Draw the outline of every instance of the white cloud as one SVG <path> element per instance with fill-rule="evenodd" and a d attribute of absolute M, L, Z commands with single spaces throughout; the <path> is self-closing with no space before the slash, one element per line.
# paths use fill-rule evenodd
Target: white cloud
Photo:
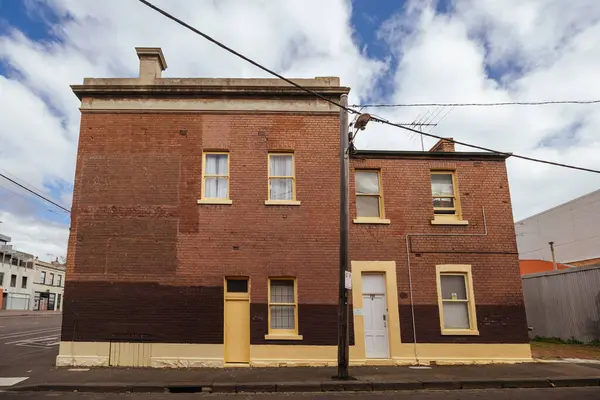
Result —
<path fill-rule="evenodd" d="M 574 6 L 563 1 L 472 1 L 457 1 L 458 7 L 451 14 L 436 14 L 432 2 L 413 2 L 408 12 L 394 16 L 382 26 L 380 33 L 400 61 L 394 77 L 395 89 L 392 102 L 485 102 L 599 98 L 600 82 L 595 76 L 600 66 L 600 12 L 595 1 L 583 1 Z M 600 118 L 597 106 L 504 107 L 484 108 L 454 108 L 433 133 L 499 150 L 565 163 L 600 169 Z M 510 158 L 508 163 L 514 214 L 519 219 L 600 187 L 600 176 Z M 361 139 L 365 145 L 379 147 L 383 141 L 387 147 L 420 148 L 418 141 L 389 129 L 384 129 L 368 138 L 364 134 Z M 377 109 L 378 113 L 392 120 L 414 120 L 422 110 L 411 109 L 391 110 Z M 490 71 L 496 74 L 509 73 L 496 80 Z M 427 139 L 426 148 L 435 141 Z"/>
<path fill-rule="evenodd" d="M 47 6 L 58 15 L 60 23 L 50 26 L 57 39 L 41 43 L 32 41 L 16 29 L 0 37 L 0 60 L 14 72 L 14 76 L 0 78 L 0 169 L 5 170 L 38 187 L 62 181 L 73 182 L 79 120 L 78 101 L 68 86 L 81 83 L 84 77 L 114 77 L 137 76 L 138 61 L 134 51 L 135 46 L 162 47 L 169 66 L 164 76 L 248 77 L 267 76 L 263 72 L 226 52 L 135 1 L 29 0 L 30 13 L 41 13 L 49 22 Z M 351 8 L 347 1 L 297 1 L 274 2 L 264 0 L 246 1 L 212 1 L 194 2 L 180 1 L 155 1 L 160 6 L 269 67 L 292 77 L 341 76 L 343 83 L 352 87 L 352 99 L 356 102 L 370 91 L 376 79 L 386 67 L 386 63 L 365 57 L 352 40 L 352 29 L 349 23 Z M 10 223 L 42 229 L 38 219 L 26 219 L 18 214 L 7 214 L 16 218 L 7 218 L 1 230 L 7 231 Z M 22 231 L 12 231 L 16 240 L 28 249 L 36 248 L 38 239 Z M 63 235 L 54 236 L 54 246 L 66 247 L 67 227 L 63 226 Z M 71 203 L 69 190 L 54 195 L 64 204 Z M 6 210 L 8 206 L 0 204 L 0 210 Z"/>
<path fill-rule="evenodd" d="M 582 0 L 575 3 L 558 0 L 462 0 L 452 12 L 437 15 L 432 2 L 413 1 L 399 14 L 391 17 L 381 26 L 380 35 L 398 62 L 383 85 L 392 85 L 391 97 L 378 100 L 391 102 L 498 101 L 576 98 L 587 99 L 600 94 L 600 81 L 595 77 L 600 67 L 600 11 L 595 0 Z M 0 79 L 0 167 L 38 187 L 73 180 L 79 120 L 78 102 L 68 85 L 81 83 L 84 76 L 107 77 L 136 76 L 138 63 L 133 48 L 137 46 L 162 46 L 169 66 L 164 76 L 250 77 L 267 75 L 134 1 L 29 0 L 31 12 L 41 12 L 43 4 L 59 15 L 59 23 L 50 26 L 57 39 L 42 43 L 31 40 L 15 29 L 0 38 L 0 61 L 15 73 Z M 234 48 L 289 77 L 341 76 L 343 84 L 352 86 L 351 104 L 382 91 L 376 80 L 389 70 L 388 58 L 377 61 L 366 56 L 352 40 L 351 7 L 348 0 L 324 1 L 173 1 L 159 0 L 155 3 Z M 434 133 L 502 150 L 600 169 L 600 114 L 597 107 L 551 106 L 547 107 L 453 108 Z M 519 218 L 600 187 L 599 176 L 515 160 L 508 161 L 515 216 Z M 9 231 L 9 222 L 20 228 L 10 228 L 15 240 L 29 250 L 41 244 L 35 233 L 45 229 L 44 240 L 57 253 L 66 246 L 67 226 L 59 227 L 0 205 L 3 220 L 2 231 Z M 398 129 L 373 124 L 359 136 L 359 147 L 420 149 L 418 138 Z M 412 121 L 426 109 L 378 109 L 373 112 L 395 121 Z M 61 202 L 70 203 L 70 191 L 54 194 Z M 437 120 L 449 110 L 431 109 L 428 116 L 438 113 Z M 434 142 L 427 138 L 427 148 Z"/>

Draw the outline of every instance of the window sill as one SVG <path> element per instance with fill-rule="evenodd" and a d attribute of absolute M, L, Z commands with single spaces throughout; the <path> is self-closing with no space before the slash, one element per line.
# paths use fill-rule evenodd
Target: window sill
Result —
<path fill-rule="evenodd" d="M 353 220 L 353 223 L 358 224 L 391 224 L 391 222 L 389 219 L 375 218 L 357 218 Z"/>
<path fill-rule="evenodd" d="M 476 330 L 455 329 L 443 329 L 441 333 L 443 335 L 453 335 L 457 336 L 461 335 L 470 336 L 478 336 L 480 331 Z"/>
<path fill-rule="evenodd" d="M 268 334 L 264 336 L 265 340 L 303 340 L 303 336 L 302 335 L 292 334 Z"/>
<path fill-rule="evenodd" d="M 284 205 L 289 206 L 297 206 L 301 205 L 301 201 L 291 200 L 266 200 L 264 204 L 270 206 Z"/>
<path fill-rule="evenodd" d="M 199 204 L 204 204 L 223 205 L 230 205 L 232 204 L 232 200 L 228 199 L 201 199 L 196 202 Z"/>
<path fill-rule="evenodd" d="M 451 219 L 441 219 L 440 218 L 436 219 L 430 220 L 431 225 L 450 225 L 465 226 L 469 224 L 469 221 L 465 220 Z"/>

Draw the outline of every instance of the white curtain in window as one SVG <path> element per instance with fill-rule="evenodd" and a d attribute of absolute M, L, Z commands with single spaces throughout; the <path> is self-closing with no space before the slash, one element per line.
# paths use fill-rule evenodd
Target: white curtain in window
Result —
<path fill-rule="evenodd" d="M 288 178 L 271 178 L 269 182 L 270 200 L 293 200 L 293 179 L 291 178 L 293 175 L 293 169 L 292 154 L 289 155 L 271 155 L 269 159 L 269 176 L 274 177 L 290 177 Z"/>
<path fill-rule="evenodd" d="M 271 306 L 271 329 L 283 329 L 290 330 L 295 328 L 294 306 Z"/>
<path fill-rule="evenodd" d="M 228 189 L 227 178 L 206 177 L 205 180 L 205 197 L 210 198 L 214 198 L 227 199 L 228 195 Z"/>
<path fill-rule="evenodd" d="M 276 305 L 278 303 L 294 303 L 294 282 L 290 280 L 271 280 L 270 295 L 270 303 L 274 305 L 271 305 L 271 329 L 295 329 L 295 306 L 291 305 Z"/>
<path fill-rule="evenodd" d="M 205 187 L 205 198 L 215 198 L 228 199 L 228 155 L 224 154 L 207 154 L 206 157 Z M 219 175 L 217 176 L 208 176 L 210 175 Z"/>

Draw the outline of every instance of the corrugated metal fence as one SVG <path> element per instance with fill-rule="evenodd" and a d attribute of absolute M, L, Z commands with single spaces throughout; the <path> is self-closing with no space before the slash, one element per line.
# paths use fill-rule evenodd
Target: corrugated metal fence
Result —
<path fill-rule="evenodd" d="M 524 275 L 522 279 L 528 325 L 534 329 L 530 333 L 530 337 L 538 336 L 545 337 L 558 337 L 564 340 L 574 338 L 587 343 L 593 340 L 600 340 L 600 266 L 573 268 L 564 270 Z"/>

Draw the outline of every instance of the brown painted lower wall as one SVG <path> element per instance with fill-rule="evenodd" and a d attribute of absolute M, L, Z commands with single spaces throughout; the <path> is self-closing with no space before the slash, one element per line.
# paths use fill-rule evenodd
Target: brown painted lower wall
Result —
<path fill-rule="evenodd" d="M 529 343 L 527 324 L 524 306 L 476 305 L 476 313 L 479 335 L 474 336 L 441 335 L 440 330 L 439 310 L 437 305 L 415 305 L 415 321 L 418 343 L 483 343 L 487 344 L 500 343 L 508 343 L 512 344 Z M 411 309 L 410 305 L 400 305 L 399 310 L 401 337 L 402 343 L 414 343 L 412 324 Z"/>
<path fill-rule="evenodd" d="M 223 330 L 224 304 L 223 287 L 186 287 L 161 285 L 154 283 L 121 283 L 68 281 L 65 290 L 65 299 L 73 299 L 64 303 L 62 334 L 62 341 L 142 341 L 166 343 L 221 344 L 224 337 Z M 337 305 L 324 305 L 298 304 L 299 334 L 303 335 L 302 341 L 281 341 L 265 340 L 264 336 L 268 333 L 268 304 L 251 303 L 251 344 L 301 345 L 337 345 Z M 353 326 L 351 318 L 350 345 L 354 344 Z"/>
<path fill-rule="evenodd" d="M 188 287 L 160 285 L 155 283 L 122 283 L 69 281 L 66 286 L 63 314 L 62 341 L 142 341 L 166 343 L 223 344 L 223 328 L 224 300 L 222 287 Z M 528 343 L 527 328 L 524 308 L 519 306 L 476 306 L 479 336 L 444 336 L 440 334 L 438 305 L 415 306 L 415 316 L 419 343 Z M 300 341 L 280 341 L 264 340 L 268 330 L 268 304 L 251 303 L 251 344 L 302 345 L 333 346 L 337 344 L 337 305 L 298 304 L 299 333 L 304 339 Z M 410 306 L 402 304 L 399 308 L 401 339 L 403 343 L 413 343 L 411 312 Z M 350 345 L 354 344 L 353 318 L 350 318 Z"/>
<path fill-rule="evenodd" d="M 222 287 L 185 287 L 161 285 L 154 283 L 122 283 L 69 281 L 65 286 L 65 300 L 63 312 L 62 341 L 143 341 L 173 343 L 194 343 L 217 344 L 223 343 L 223 320 L 224 300 Z"/>
<path fill-rule="evenodd" d="M 298 304 L 298 316 L 299 334 L 303 336 L 303 339 L 299 341 L 281 341 L 265 340 L 265 336 L 268 332 L 268 304 L 262 304 L 252 303 L 250 307 L 251 309 L 251 344 L 303 345 L 337 345 L 338 325 L 338 306 L 336 305 Z M 350 318 L 350 345 L 354 344 L 353 318 Z"/>

